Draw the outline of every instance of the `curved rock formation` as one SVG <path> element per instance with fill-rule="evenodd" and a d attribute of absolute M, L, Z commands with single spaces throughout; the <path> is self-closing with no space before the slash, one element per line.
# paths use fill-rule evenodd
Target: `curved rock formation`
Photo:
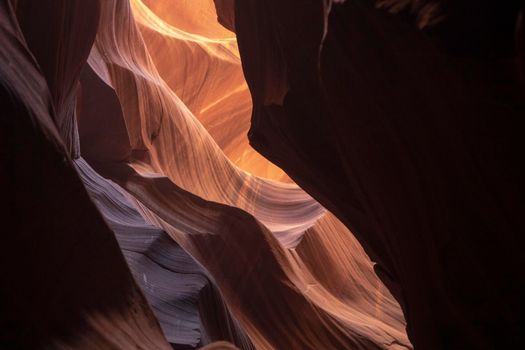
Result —
<path fill-rule="evenodd" d="M 355 244 L 356 250 L 346 250 L 354 264 L 341 272 L 367 276 L 371 283 L 361 287 L 374 297 L 360 299 L 354 285 L 348 281 L 340 283 L 317 280 L 299 255 L 282 250 L 282 246 L 292 248 L 298 244 L 305 230 L 311 228 L 312 240 L 321 245 L 325 235 L 344 236 L 352 243 L 352 237 L 344 227 L 320 220 L 325 211 L 296 187 L 256 178 L 239 170 L 224 155 L 206 131 L 159 74 L 150 55 L 151 47 L 146 47 L 125 1 L 118 1 L 103 8 L 101 25 L 94 50 L 90 58 L 90 64 L 101 78 L 113 86 L 122 106 L 122 117 L 130 136 L 132 152 L 131 165 L 103 162 L 94 158 L 94 165 L 102 174 L 117 182 L 137 200 L 136 205 L 149 222 L 161 227 L 210 272 L 234 314 L 256 347 L 293 348 L 339 348 L 353 345 L 367 348 L 388 347 L 393 344 L 409 346 L 402 332 L 403 322 L 397 306 L 375 276 L 366 255 Z M 239 207 L 254 215 L 261 223 L 241 211 L 237 212 L 226 206 L 201 200 L 186 191 L 197 194 L 204 198 Z M 138 16 L 154 16 L 136 3 Z M 141 23 L 162 28 L 159 17 L 155 21 Z M 113 39 L 123 37 L 122 32 L 128 33 L 126 45 Z M 170 78 L 175 82 L 185 79 L 183 75 L 178 78 L 176 69 Z M 185 36 L 179 33 L 175 46 L 183 44 Z M 342 301 L 343 294 L 333 295 L 345 288 L 347 300 Z M 120 18 L 125 26 L 110 21 L 115 17 Z M 220 106 L 226 116 L 229 106 L 224 103 Z M 314 333 L 305 336 L 305 329 L 318 329 Z M 386 316 L 384 320 L 370 316 L 376 313 Z M 374 325 L 374 332 L 367 331 L 367 324 Z M 193 37 L 187 45 L 196 45 Z M 254 269 L 261 270 L 258 274 L 249 273 Z M 265 303 L 280 307 L 264 307 Z M 191 91 L 191 84 L 184 89 Z"/>
<path fill-rule="evenodd" d="M 12 2 L 0 2 L 0 35 L 2 49 L 0 53 L 0 102 L 2 113 L 2 159 L 5 163 L 1 171 L 2 193 L 8 197 L 8 211 L 2 213 L 2 221 L 14 231 L 2 235 L 4 249 L 0 258 L 0 303 L 1 315 L 0 348 L 23 349 L 58 348 L 101 349 L 139 347 L 151 349 L 169 349 L 156 320 L 142 294 L 133 279 L 112 233 L 90 200 L 78 176 L 59 131 L 58 117 L 50 90 L 39 65 L 28 48 L 25 37 L 20 30 Z M 66 59 L 65 67 L 76 66 L 75 58 Z M 65 80 L 70 84 L 74 77 L 69 77 L 54 86 L 58 91 Z M 70 135 L 69 129 L 65 128 L 60 132 Z M 85 38 L 85 45 L 90 45 L 89 38 Z M 67 17 L 56 19 L 62 23 Z"/>
<path fill-rule="evenodd" d="M 2 57 L 5 63 L 2 73 L 4 110 L 9 117 L 27 109 L 23 118 L 7 118 L 27 123 L 6 129 L 6 135 L 20 135 L 23 147 L 12 152 L 24 167 L 13 178 L 24 179 L 38 163 L 28 158 L 37 146 L 39 154 L 52 147 L 70 173 L 42 173 L 15 203 L 15 217 L 29 213 L 29 206 L 46 208 L 32 217 L 50 236 L 27 261 L 29 273 L 6 274 L 2 284 L 8 302 L 37 286 L 45 289 L 25 305 L 26 298 L 17 299 L 7 315 L 7 326 L 28 330 L 28 338 L 16 333 L 2 338 L 2 345 L 33 348 L 48 347 L 83 348 L 166 348 L 169 341 L 175 348 L 198 346 L 225 339 L 240 348 L 409 348 L 399 307 L 374 274 L 372 265 L 349 231 L 297 185 L 259 178 L 237 167 L 276 179 L 290 180 L 277 169 L 251 151 L 242 135 L 247 130 L 251 103 L 243 77 L 235 40 L 223 29 L 203 30 L 203 22 L 187 13 L 184 21 L 175 24 L 195 30 L 194 34 L 167 24 L 141 1 L 64 2 L 48 0 L 31 7 L 27 1 L 13 1 L 2 6 L 3 41 L 8 49 Z M 10 246 L 23 248 L 30 244 L 32 226 L 20 226 Z M 74 253 L 66 273 L 53 267 Z M 40 170 L 54 163 L 48 156 L 39 156 Z M 169 57 L 179 58 L 179 69 L 169 68 Z M 43 132 L 41 139 L 23 138 L 30 132 Z M 98 247 L 100 255 L 94 264 L 91 247 Z M 46 27 L 41 16 L 53 18 L 53 24 Z M 213 343 L 210 348 L 229 348 L 233 345 Z M 160 42 L 170 55 L 163 56 L 158 47 Z M 88 65 L 84 64 L 96 34 Z M 71 246 L 79 240 L 89 240 L 89 244 Z M 101 220 L 90 198 L 106 220 Z M 202 5 L 213 10 L 211 1 Z M 123 251 L 130 273 L 118 248 Z M 138 283 L 146 297 L 136 288 Z M 62 300 L 68 308 L 59 307 Z"/>
<path fill-rule="evenodd" d="M 518 216 L 523 209 L 523 174 L 516 166 L 522 144 L 519 128 L 523 114 L 523 3 L 518 1 L 503 5 L 475 1 L 331 0 L 197 0 L 190 2 L 162 0 L 41 0 L 5 0 L 0 2 L 0 98 L 2 117 L 2 189 L 10 202 L 2 222 L 14 222 L 14 234 L 4 235 L 5 253 L 0 258 L 0 348 L 147 349 L 412 349 L 478 349 L 518 348 L 522 344 L 524 279 L 523 228 Z"/>
<path fill-rule="evenodd" d="M 490 349 L 519 347 L 523 342 L 521 330 L 524 324 L 521 297 L 524 293 L 523 224 L 517 219 L 524 208 L 523 173 L 517 165 L 523 145 L 521 134 L 525 99 L 516 66 L 520 67 L 520 48 L 523 40 L 519 1 L 502 4 L 486 1 L 378 1 L 378 5 L 399 15 L 393 16 L 369 1 L 324 2 L 274 1 L 235 1 L 235 24 L 244 70 L 254 103 L 250 141 L 255 148 L 286 171 L 288 175 L 350 228 L 375 263 L 378 274 L 404 308 L 410 338 L 417 349 Z M 414 19 L 424 32 L 413 25 Z"/>

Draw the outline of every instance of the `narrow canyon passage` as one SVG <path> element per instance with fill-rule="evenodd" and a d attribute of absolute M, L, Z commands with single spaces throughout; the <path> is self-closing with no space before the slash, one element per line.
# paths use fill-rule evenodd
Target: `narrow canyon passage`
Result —
<path fill-rule="evenodd" d="M 521 166 L 525 101 L 523 2 L 412 0 L 96 0 L 0 0 L 0 110 L 2 114 L 2 191 L 8 198 L 0 263 L 0 349 L 519 349 L 524 341 L 525 243 L 520 215 L 525 209 Z"/>

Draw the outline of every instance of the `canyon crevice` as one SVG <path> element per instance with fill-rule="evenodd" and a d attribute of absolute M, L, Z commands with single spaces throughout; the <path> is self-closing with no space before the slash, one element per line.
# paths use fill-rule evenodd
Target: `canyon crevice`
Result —
<path fill-rule="evenodd" d="M 0 260 L 0 349 L 515 349 L 524 344 L 525 246 L 521 216 L 525 208 L 522 164 L 525 67 L 524 2 L 417 0 L 214 0 L 173 1 L 169 0 L 0 0 L 0 35 L 1 187 L 7 197 Z"/>

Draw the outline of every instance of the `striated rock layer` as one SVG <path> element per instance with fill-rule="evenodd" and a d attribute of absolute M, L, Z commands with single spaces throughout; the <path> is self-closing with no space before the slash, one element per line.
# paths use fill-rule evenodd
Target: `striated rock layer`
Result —
<path fill-rule="evenodd" d="M 4 332 L 1 345 L 28 348 L 167 348 L 193 348 L 209 344 L 208 348 L 364 349 L 411 348 L 404 331 L 405 324 L 398 304 L 376 276 L 372 264 L 353 236 L 334 216 L 292 182 L 283 172 L 255 153 L 243 138 L 249 124 L 251 102 L 233 34 L 215 23 L 208 27 L 199 10 L 213 10 L 212 2 L 203 2 L 167 22 L 157 16 L 170 2 L 158 2 L 151 8 L 141 1 L 65 2 L 46 0 L 32 7 L 25 1 L 2 2 L 2 41 L 9 50 L 3 51 L 2 82 L 7 89 L 2 93 L 8 125 L 5 131 L 8 146 L 16 143 L 6 135 L 17 135 L 21 148 L 13 151 L 20 173 L 10 174 L 4 185 L 19 182 L 22 195 L 17 194 L 12 217 L 30 216 L 7 242 L 7 246 L 29 249 L 26 272 L 17 268 L 6 274 L 1 286 L 9 307 L 5 329 L 21 329 L 21 333 Z M 63 166 L 54 165 L 46 156 L 30 159 L 51 147 Z M 14 249 L 2 265 L 6 270 L 19 253 Z M 29 112 L 16 119 L 18 99 Z M 32 231 L 41 231 L 44 243 L 34 244 Z M 25 137 L 29 133 L 41 133 L 40 139 Z M 26 120 L 21 128 L 11 124 Z M 40 163 L 38 174 L 31 170 Z M 46 18 L 54 20 L 48 27 Z"/>
<path fill-rule="evenodd" d="M 523 226 L 518 218 L 523 208 L 523 175 L 515 165 L 521 150 L 520 124 L 523 115 L 523 30 L 521 1 L 498 6 L 488 2 L 461 1 L 197 0 L 191 2 L 162 0 L 40 0 L 4 0 L 0 2 L 0 90 L 2 118 L 2 190 L 10 201 L 3 222 L 14 222 L 15 230 L 4 236 L 5 253 L 0 258 L 0 348 L 153 349 L 409 349 L 465 349 L 519 348 L 523 340 Z"/>
<path fill-rule="evenodd" d="M 53 102 L 53 97 L 39 65 L 29 50 L 26 40 L 19 27 L 13 4 L 2 1 L 0 7 L 1 50 L 0 55 L 0 102 L 2 113 L 1 144 L 3 164 L 1 174 L 2 193 L 8 197 L 8 210 L 2 212 L 2 221 L 10 228 L 2 234 L 2 252 L 0 259 L 0 348 L 9 349 L 73 348 L 92 349 L 128 348 L 169 349 L 159 326 L 144 297 L 134 281 L 120 251 L 114 236 L 89 198 L 76 172 L 59 130 L 59 112 Z M 75 66 L 77 58 L 73 57 L 64 67 Z M 89 37 L 83 38 L 88 48 L 91 43 Z M 63 82 L 57 81 L 54 87 L 59 90 Z M 69 129 L 65 128 L 60 131 L 69 136 Z M 58 16 L 57 21 L 64 21 L 64 17 Z"/>
<path fill-rule="evenodd" d="M 256 348 L 343 348 L 351 346 L 366 348 L 410 347 L 403 331 L 404 323 L 398 306 L 374 274 L 371 263 L 349 232 L 332 217 L 328 218 L 324 209 L 296 186 L 258 178 L 239 169 L 228 159 L 204 127 L 174 91 L 178 85 L 190 105 L 194 84 L 186 83 L 184 71 L 172 70 L 169 79 L 164 79 L 157 67 L 168 62 L 151 59 L 156 55 L 155 46 L 146 46 L 141 31 L 153 35 L 153 40 L 171 33 L 172 38 L 164 42 L 163 50 L 179 50 L 178 58 L 182 66 L 192 51 L 179 49 L 188 46 L 197 48 L 198 60 L 216 60 L 219 65 L 231 65 L 231 71 L 239 76 L 241 68 L 230 39 L 222 42 L 193 38 L 172 28 L 168 31 L 160 30 L 167 26 L 140 2 L 115 1 L 102 8 L 101 26 L 89 62 L 95 72 L 114 88 L 123 112 L 115 115 L 123 121 L 110 124 L 125 126 L 129 136 L 130 155 L 127 159 L 108 161 L 94 155 L 89 160 L 102 175 L 115 181 L 131 195 L 138 209 L 148 222 L 163 229 L 211 274 L 232 313 Z M 332 267 L 335 277 L 346 276 L 344 281 L 332 281 L 302 259 L 313 253 L 299 244 L 305 232 L 318 247 L 318 253 L 330 255 L 329 236 L 345 242 L 340 255 L 348 254 L 349 262 L 334 260 Z M 205 85 L 200 89 L 202 106 L 212 102 L 219 113 L 227 114 L 239 97 L 229 101 L 229 89 L 223 88 L 218 92 Z M 210 70 L 205 72 L 205 82 L 216 81 L 225 72 Z M 97 140 L 87 138 L 81 141 L 81 147 L 94 148 Z M 91 118 L 80 113 L 81 129 Z M 226 84 L 242 84 L 233 76 Z M 97 136 L 107 139 L 102 129 Z M 195 77 L 201 74 L 195 65 Z M 114 23 L 112 18 L 119 18 L 121 23 Z M 236 132 L 227 128 L 226 133 Z"/>

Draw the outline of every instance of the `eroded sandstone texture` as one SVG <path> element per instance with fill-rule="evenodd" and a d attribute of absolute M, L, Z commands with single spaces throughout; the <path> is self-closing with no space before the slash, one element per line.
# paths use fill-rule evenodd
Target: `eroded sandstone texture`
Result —
<path fill-rule="evenodd" d="M 0 349 L 512 349 L 523 347 L 525 278 L 523 212 L 522 134 L 524 111 L 524 55 L 523 2 L 381 0 L 176 0 L 0 0 L 0 34 L 1 192 L 7 200 L 7 210 L 2 211 L 2 253 L 0 257 Z"/>
<path fill-rule="evenodd" d="M 524 208 L 522 160 L 524 103 L 523 84 L 523 2 L 459 1 L 380 1 L 375 5 L 370 1 L 347 1 L 342 4 L 318 1 L 236 1 L 235 6 L 235 24 L 244 70 L 255 103 L 249 140 L 255 148 L 286 171 L 288 175 L 350 228 L 373 260 L 378 274 L 402 306 L 408 323 L 408 335 L 417 349 L 516 348 L 522 346 L 524 281 L 523 224 L 519 218 Z"/>

